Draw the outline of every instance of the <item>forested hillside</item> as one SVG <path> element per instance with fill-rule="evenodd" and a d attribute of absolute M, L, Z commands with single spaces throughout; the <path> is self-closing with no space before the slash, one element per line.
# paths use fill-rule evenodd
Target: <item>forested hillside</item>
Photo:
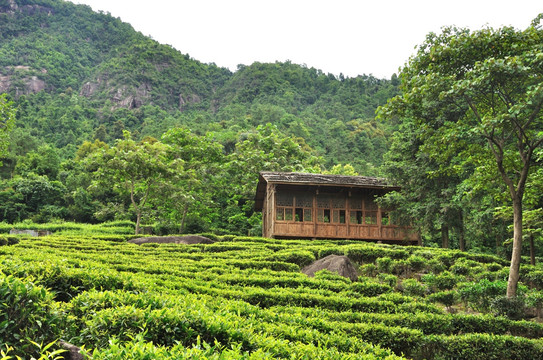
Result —
<path fill-rule="evenodd" d="M 241 65 L 235 73 L 211 64 L 204 64 L 172 48 L 145 37 L 127 24 L 106 14 L 93 13 L 89 7 L 53 0 L 21 1 L 7 0 L 1 4 L 0 90 L 9 94 L 23 110 L 18 113 L 18 127 L 31 134 L 36 144 L 48 143 L 62 150 L 63 158 L 70 158 L 83 141 L 98 138 L 109 143 L 122 136 L 122 128 L 138 133 L 137 138 L 149 135 L 157 137 L 173 126 L 185 126 L 199 135 L 212 130 L 235 138 L 223 142 L 234 141 L 239 133 L 270 122 L 287 134 L 302 137 L 325 159 L 325 165 L 329 167 L 339 162 L 353 164 L 356 170 L 374 172 L 374 167 L 380 165 L 386 146 L 385 134 L 389 130 L 373 121 L 375 108 L 397 93 L 397 83 L 368 76 L 347 79 L 291 63 Z"/>
<path fill-rule="evenodd" d="M 387 138 L 394 125 L 384 125 L 375 121 L 375 109 L 397 93 L 398 79 L 383 80 L 368 76 L 346 78 L 288 62 L 282 63 L 240 65 L 236 72 L 210 64 L 204 64 L 179 51 L 144 36 L 129 25 L 106 14 L 93 12 L 89 7 L 58 0 L 2 0 L 0 5 L 0 91 L 16 113 L 15 129 L 10 133 L 10 144 L 1 169 L 3 181 L 1 220 L 10 222 L 31 219 L 39 222 L 62 219 L 90 222 L 137 217 L 126 191 L 105 190 L 92 185 L 99 165 L 90 154 L 111 147 L 127 136 L 138 146 L 162 141 L 164 133 L 166 145 L 175 146 L 191 143 L 194 147 L 181 153 L 183 174 L 185 192 L 180 195 L 181 209 L 166 209 L 169 220 L 162 222 L 195 231 L 212 228 L 239 233 L 258 229 L 258 216 L 252 220 L 252 200 L 257 173 L 263 170 L 360 172 L 365 175 L 376 175 L 387 147 Z M 147 209 L 141 209 L 142 223 L 155 223 L 159 206 L 149 200 Z M 193 225 L 191 218 L 201 220 Z"/>

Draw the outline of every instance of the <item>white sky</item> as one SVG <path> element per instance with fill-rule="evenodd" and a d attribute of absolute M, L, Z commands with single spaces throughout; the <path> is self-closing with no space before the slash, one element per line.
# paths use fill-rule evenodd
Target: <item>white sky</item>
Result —
<path fill-rule="evenodd" d="M 140 0 L 72 0 L 72 2 L 90 5 L 96 11 L 100 10 L 131 24 L 137 30 L 161 43 L 170 45 L 197 60 L 236 70 L 238 64 L 249 65 L 256 61 L 265 62 L 290 61 L 337 75 L 341 73 L 350 77 L 365 74 L 381 78 L 390 78 L 414 54 L 416 46 L 422 43 L 429 32 L 439 32 L 441 27 L 451 25 L 479 29 L 486 25 L 496 27 L 511 25 L 519 29 L 525 29 L 538 14 L 543 12 L 543 1 L 536 0 L 327 0 Z"/>

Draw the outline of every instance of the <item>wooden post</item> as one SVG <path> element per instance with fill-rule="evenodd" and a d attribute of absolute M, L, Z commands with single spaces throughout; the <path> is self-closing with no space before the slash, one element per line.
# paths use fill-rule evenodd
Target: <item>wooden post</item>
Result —
<path fill-rule="evenodd" d="M 316 238 L 317 232 L 317 203 L 318 187 L 315 192 L 313 194 L 313 203 L 312 207 L 313 215 L 313 224 L 314 222 L 313 231 L 313 238 Z"/>

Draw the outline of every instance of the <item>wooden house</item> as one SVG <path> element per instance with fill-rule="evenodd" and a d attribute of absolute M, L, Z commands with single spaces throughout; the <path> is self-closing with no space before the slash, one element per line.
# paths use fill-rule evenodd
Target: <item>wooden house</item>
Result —
<path fill-rule="evenodd" d="M 396 224 L 393 210 L 380 208 L 374 199 L 394 190 L 400 190 L 397 186 L 390 185 L 385 179 L 373 177 L 274 172 L 260 172 L 255 199 L 255 210 L 263 212 L 263 236 L 271 238 L 299 238 L 354 239 L 376 241 L 387 243 L 418 244 L 419 236 L 412 228 Z"/>

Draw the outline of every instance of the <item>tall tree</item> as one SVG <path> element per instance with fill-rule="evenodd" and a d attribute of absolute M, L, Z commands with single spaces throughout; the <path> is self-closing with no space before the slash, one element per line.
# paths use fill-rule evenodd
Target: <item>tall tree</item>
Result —
<path fill-rule="evenodd" d="M 167 190 L 170 194 L 163 204 L 172 220 L 179 224 L 179 233 L 184 233 L 187 216 L 189 212 L 203 216 L 205 212 L 209 213 L 212 207 L 212 196 L 217 190 L 217 178 L 222 177 L 221 165 L 224 161 L 223 146 L 213 138 L 211 133 L 204 136 L 198 136 L 183 128 L 172 128 L 162 136 L 162 141 L 171 146 L 171 153 L 172 159 L 181 159 L 184 164 L 184 171 L 176 175 L 176 181 L 171 183 Z"/>
<path fill-rule="evenodd" d="M 514 238 L 507 292 L 508 297 L 516 297 L 522 248 L 522 212 L 525 188 L 531 168 L 534 163 L 534 153 L 543 142 L 543 32 L 535 23 L 522 32 L 510 27 L 497 29 L 487 28 L 472 32 L 468 29 L 444 28 L 441 35 L 430 34 L 401 72 L 403 94 L 395 98 L 386 105 L 385 112 L 411 117 L 424 133 L 427 151 L 438 160 L 442 154 L 450 156 L 463 150 L 473 158 L 493 158 L 496 172 L 508 190 L 513 209 Z M 456 162 L 461 162 L 460 157 L 456 157 Z"/>
<path fill-rule="evenodd" d="M 6 94 L 1 94 L 0 97 L 0 158 L 4 157 L 7 153 L 9 142 L 9 135 L 12 130 L 14 126 L 15 120 L 16 110 L 14 107 L 13 102 L 8 100 Z M 0 161 L 0 165 L 2 164 Z"/>
<path fill-rule="evenodd" d="M 136 222 L 135 233 L 139 235 L 142 215 L 147 206 L 153 198 L 159 198 L 164 194 L 157 191 L 160 184 L 168 181 L 182 170 L 182 161 L 168 161 L 168 146 L 152 138 L 146 138 L 139 142 L 132 140 L 129 133 L 125 131 L 125 138 L 117 141 L 116 145 L 108 149 L 100 148 L 94 156 L 93 160 L 99 164 L 95 173 L 94 186 L 112 186 L 118 192 L 128 194 L 136 215 Z"/>

